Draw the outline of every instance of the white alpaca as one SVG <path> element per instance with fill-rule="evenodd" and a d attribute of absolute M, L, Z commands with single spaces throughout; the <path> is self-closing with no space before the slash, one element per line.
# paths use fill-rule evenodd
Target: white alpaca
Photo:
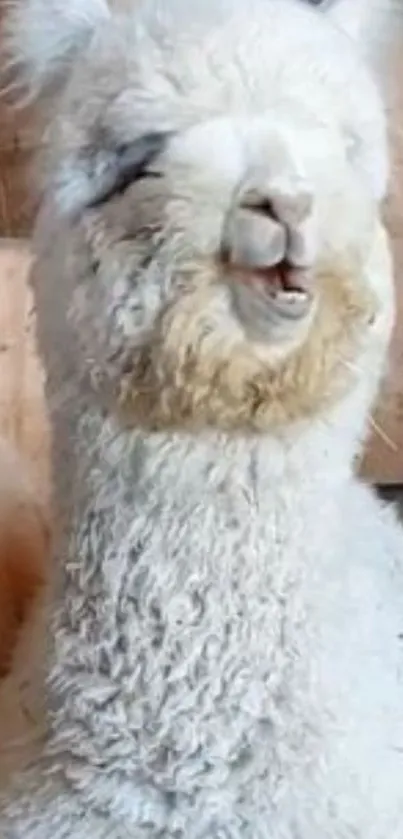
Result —
<path fill-rule="evenodd" d="M 69 3 L 29 0 L 11 20 L 16 57 L 34 92 L 49 84 L 54 113 L 45 205 L 36 238 L 38 261 L 34 278 L 39 314 L 39 338 L 48 373 L 48 397 L 55 428 L 55 479 L 62 525 L 57 550 L 58 577 L 51 598 L 44 700 L 41 739 L 10 786 L 3 785 L 0 821 L 1 839 L 353 839 L 403 839 L 403 535 L 395 517 L 352 474 L 384 365 L 393 316 L 391 263 L 379 208 L 388 182 L 385 124 L 379 95 L 351 40 L 324 13 L 296 0 L 168 0 L 140 0 L 108 11 L 101 0 Z M 25 708 L 39 699 L 24 655 L 24 678 L 15 676 Z"/>

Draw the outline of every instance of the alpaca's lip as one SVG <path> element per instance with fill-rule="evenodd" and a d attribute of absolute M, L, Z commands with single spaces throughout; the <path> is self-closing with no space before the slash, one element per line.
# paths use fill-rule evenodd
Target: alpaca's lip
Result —
<path fill-rule="evenodd" d="M 276 266 L 264 268 L 252 268 L 244 266 L 231 267 L 230 280 L 239 311 L 249 321 L 261 325 L 260 331 L 264 333 L 265 325 L 282 322 L 299 321 L 305 318 L 312 309 L 314 294 L 312 275 L 312 269 L 293 266 L 288 263 L 284 262 Z"/>
<path fill-rule="evenodd" d="M 296 266 L 283 262 L 278 265 L 265 268 L 252 268 L 244 266 L 240 266 L 236 269 L 234 279 L 242 282 L 245 286 L 250 285 L 259 287 L 264 294 L 268 295 L 274 299 L 278 297 L 285 299 L 288 294 L 293 298 L 310 299 L 312 295 L 312 271 L 309 267 Z"/>
<path fill-rule="evenodd" d="M 266 288 L 269 293 L 271 292 L 275 295 L 279 292 L 306 295 L 310 295 L 312 282 L 312 273 L 309 268 L 294 266 L 286 262 L 283 262 L 278 265 L 273 267 L 248 269 L 242 271 L 244 282 L 250 281 L 254 279 L 259 280 Z"/>
<path fill-rule="evenodd" d="M 306 315 L 310 307 L 312 300 L 312 291 L 308 284 L 308 278 L 299 271 L 286 271 L 282 272 L 274 271 L 272 276 L 268 276 L 260 277 L 255 284 L 255 290 L 257 285 L 262 304 L 269 305 L 273 313 L 275 312 L 279 316 L 287 319 L 298 320 Z"/>

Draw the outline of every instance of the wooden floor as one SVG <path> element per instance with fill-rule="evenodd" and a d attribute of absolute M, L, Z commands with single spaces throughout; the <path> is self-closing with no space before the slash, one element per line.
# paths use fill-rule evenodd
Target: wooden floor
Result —
<path fill-rule="evenodd" d="M 33 172 L 35 168 L 35 161 L 34 156 L 41 143 L 42 132 L 39 124 L 29 112 L 15 111 L 0 100 L 0 235 L 7 237 L 26 237 L 30 235 L 35 211 L 35 195 L 37 191 L 33 182 Z"/>
<path fill-rule="evenodd" d="M 35 342 L 35 327 L 33 301 L 27 278 L 31 259 L 28 245 L 23 241 L 18 242 L 2 240 L 0 244 L 0 435 L 8 440 L 26 456 L 41 492 L 46 500 L 49 490 L 49 433 L 43 391 L 43 374 L 37 356 Z"/>
<path fill-rule="evenodd" d="M 388 375 L 385 388 L 381 396 L 378 410 L 375 416 L 378 428 L 370 445 L 364 471 L 373 479 L 384 484 L 403 483 L 403 282 L 403 111 L 403 88 L 401 81 L 403 74 L 403 49 L 399 49 L 396 59 L 391 59 L 394 83 L 390 83 L 390 99 L 389 103 L 391 144 L 393 163 L 389 200 L 386 209 L 386 219 L 393 243 L 395 262 L 395 282 L 397 314 L 393 341 L 390 354 Z"/>

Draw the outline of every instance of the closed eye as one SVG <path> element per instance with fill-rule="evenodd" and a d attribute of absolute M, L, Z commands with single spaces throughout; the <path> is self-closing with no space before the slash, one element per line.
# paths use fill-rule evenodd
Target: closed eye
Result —
<path fill-rule="evenodd" d="M 157 179 L 163 176 L 161 171 L 151 166 L 166 145 L 168 134 L 155 133 L 144 136 L 129 144 L 119 146 L 115 149 L 108 169 L 105 173 L 103 183 L 98 185 L 98 189 L 89 206 L 94 207 L 106 202 L 115 196 L 123 194 L 133 183 L 149 178 Z"/>

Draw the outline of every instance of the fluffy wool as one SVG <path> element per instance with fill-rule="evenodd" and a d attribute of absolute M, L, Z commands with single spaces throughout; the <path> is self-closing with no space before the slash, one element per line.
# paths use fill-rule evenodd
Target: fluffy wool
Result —
<path fill-rule="evenodd" d="M 385 50 L 389 49 L 395 37 L 401 35 L 402 17 L 402 8 L 399 0 L 328 0 L 327 7 L 325 3 L 321 4 L 336 23 L 352 37 L 360 46 L 369 58 L 377 61 L 385 55 Z"/>
<path fill-rule="evenodd" d="M 63 51 L 64 73 L 58 76 L 45 202 L 36 235 L 37 259 L 34 281 L 39 316 L 39 340 L 48 375 L 47 392 L 54 425 L 55 481 L 60 514 L 55 583 L 37 625 L 47 622 L 46 644 L 23 650 L 6 687 L 7 708 L 15 707 L 16 719 L 1 758 L 0 833 L 3 839 L 364 839 L 402 839 L 403 660 L 403 536 L 393 511 L 383 507 L 353 474 L 383 371 L 393 317 L 392 267 L 379 209 L 388 182 L 385 123 L 379 94 L 353 43 L 324 13 L 296 0 L 206 0 L 195 8 L 185 0 L 142 0 L 99 20 L 85 50 Z M 264 252 L 266 280 L 275 266 L 298 286 L 267 292 L 258 262 Z M 244 265 L 230 262 L 238 244 L 232 222 L 244 218 Z M 39 46 L 25 54 L 36 85 L 42 68 Z M 49 44 L 48 80 L 59 57 L 59 36 Z M 76 19 L 62 16 L 70 45 Z M 86 0 L 79 14 L 90 17 L 99 4 Z M 44 3 L 30 0 L 28 14 L 39 15 Z M 263 251 L 255 230 L 263 230 Z"/>

